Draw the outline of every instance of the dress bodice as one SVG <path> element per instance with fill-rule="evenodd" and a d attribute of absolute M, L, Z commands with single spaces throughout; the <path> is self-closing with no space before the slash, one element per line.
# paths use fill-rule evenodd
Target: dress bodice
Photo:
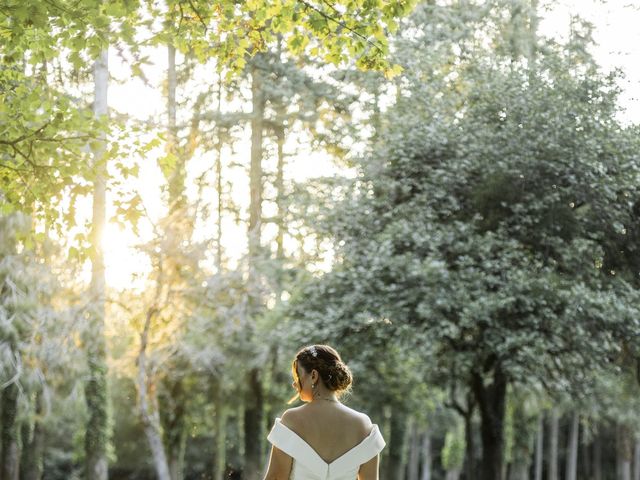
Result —
<path fill-rule="evenodd" d="M 381 451 L 386 444 L 380 432 L 377 424 L 373 424 L 373 428 L 367 437 L 354 447 L 330 463 L 325 462 L 313 448 L 297 434 L 283 424 L 278 416 L 267 438 L 272 444 L 293 458 L 293 464 L 289 480 L 356 480 L 360 465 L 367 462 Z"/>

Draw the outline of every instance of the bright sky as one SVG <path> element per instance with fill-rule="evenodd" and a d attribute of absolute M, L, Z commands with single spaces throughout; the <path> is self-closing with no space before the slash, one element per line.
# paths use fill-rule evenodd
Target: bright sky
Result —
<path fill-rule="evenodd" d="M 625 73 L 626 79 L 623 85 L 624 92 L 621 99 L 621 104 L 627 111 L 622 117 L 625 122 L 640 123 L 640 28 L 640 0 L 557 0 L 554 7 L 540 24 L 540 32 L 545 35 L 567 39 L 571 15 L 578 15 L 592 23 L 595 28 L 594 35 L 597 45 L 593 53 L 601 66 L 608 70 L 618 67 Z"/>
<path fill-rule="evenodd" d="M 598 44 L 594 52 L 599 63 L 607 69 L 621 67 L 626 74 L 622 103 L 626 110 L 623 116 L 625 122 L 640 123 L 640 28 L 640 0 L 611 0 L 605 3 L 595 0 L 558 0 L 553 7 L 544 17 L 540 25 L 540 34 L 564 38 L 568 35 L 571 14 L 578 14 L 595 24 L 594 36 Z M 109 89 L 109 105 L 111 109 L 141 120 L 163 119 L 166 105 L 161 86 L 166 70 L 166 50 L 160 50 L 153 56 L 155 64 L 145 68 L 146 75 L 155 85 L 146 87 L 140 79 L 130 77 L 129 69 L 111 50 L 109 63 L 112 77 L 123 81 L 111 83 Z M 105 233 L 107 280 L 109 286 L 118 289 L 143 287 L 144 278 L 133 279 L 133 274 L 149 271 L 148 261 L 132 247 L 140 240 L 130 231 L 123 231 L 113 223 L 108 225 Z M 164 181 L 157 165 L 157 159 L 164 151 L 160 148 L 140 161 L 140 176 L 130 186 L 141 194 L 146 208 L 155 220 L 163 214 L 159 186 Z M 287 177 L 300 180 L 311 176 L 330 175 L 335 174 L 335 168 L 327 157 L 318 152 L 304 152 L 300 155 L 288 157 Z M 245 226 L 236 224 L 229 218 L 224 227 L 224 239 L 231 256 L 236 257 L 245 250 L 246 240 Z M 237 171 L 230 176 L 233 185 L 232 196 L 237 204 L 246 207 L 248 196 L 248 177 Z M 210 171 L 209 181 L 214 184 L 213 155 L 207 155 L 195 159 L 189 172 L 190 178 L 196 178 L 201 172 Z M 249 137 L 237 144 L 234 160 L 246 164 L 249 157 Z M 284 152 L 293 152 L 295 139 L 289 139 Z M 143 237 L 150 234 L 149 225 L 142 223 L 141 230 Z M 212 201 L 216 197 L 213 188 L 208 188 L 205 192 Z M 211 236 L 215 235 L 215 225 L 206 225 L 206 230 Z M 232 152 L 226 151 L 225 155 L 228 159 Z"/>

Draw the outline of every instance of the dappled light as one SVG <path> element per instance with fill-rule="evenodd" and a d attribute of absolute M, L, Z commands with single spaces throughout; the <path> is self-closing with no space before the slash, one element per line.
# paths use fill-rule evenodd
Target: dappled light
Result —
<path fill-rule="evenodd" d="M 168 1 L 0 0 L 0 480 L 640 480 L 640 459 L 640 5 L 610 0 L 378 0 Z"/>

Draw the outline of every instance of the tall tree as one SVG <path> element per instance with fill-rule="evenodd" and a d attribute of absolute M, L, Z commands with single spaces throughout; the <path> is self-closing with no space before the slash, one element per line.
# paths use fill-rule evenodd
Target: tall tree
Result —
<path fill-rule="evenodd" d="M 640 440 L 636 439 L 636 441 L 634 447 L 634 454 L 633 475 L 633 480 L 640 480 Z"/>
<path fill-rule="evenodd" d="M 245 2 L 239 6 L 230 1 L 212 5 L 205 2 L 177 0 L 163 5 L 163 14 L 168 12 L 177 22 L 183 49 L 192 48 L 201 61 L 216 56 L 236 74 L 244 68 L 247 52 L 254 52 L 274 43 L 278 34 L 286 35 L 288 49 L 297 52 L 313 49 L 314 55 L 329 62 L 340 63 L 358 55 L 357 64 L 360 68 L 382 69 L 393 75 L 398 70 L 387 61 L 388 45 L 385 30 L 394 31 L 397 27 L 397 19 L 413 9 L 415 1 L 386 1 L 381 5 L 355 5 L 345 0 L 329 5 L 286 0 L 272 7 L 261 2 Z M 87 141 L 87 120 L 64 95 L 50 100 L 58 109 L 45 109 L 44 113 L 32 108 L 32 103 L 47 97 L 41 84 L 37 90 L 27 85 L 14 94 L 16 86 L 16 72 L 10 68 L 0 74 L 0 81 L 9 93 L 2 99 L 12 112 L 28 112 L 35 122 L 11 122 L 0 147 L 6 155 L 0 167 L 3 171 L 2 188 L 8 206 L 26 209 L 36 200 L 45 200 L 67 187 L 64 181 L 71 173 L 91 173 L 91 164 L 76 161 L 77 155 Z M 42 1 L 16 5 L 9 2 L 2 10 L 0 20 L 4 32 L 3 51 L 5 62 L 20 62 L 25 59 L 50 62 L 57 50 L 69 49 L 69 63 L 79 70 L 85 62 L 85 54 L 98 55 L 105 38 L 117 36 L 108 27 L 116 22 L 120 25 L 117 35 L 131 45 L 135 45 L 134 35 L 143 24 L 155 30 L 153 23 L 145 20 L 144 3 L 126 0 L 109 2 L 83 2 L 65 5 Z M 345 15 L 340 18 L 335 17 L 335 8 L 344 9 Z M 54 219 L 54 211 L 47 210 L 45 201 L 43 213 Z M 50 165 L 42 163 L 43 158 L 49 159 Z M 207 43 L 214 48 L 204 48 L 202 43 Z M 79 134 L 66 135 L 70 132 L 83 132 Z M 157 10 L 152 6 L 153 17 Z"/>
<path fill-rule="evenodd" d="M 262 69 L 263 55 L 259 53 L 250 61 L 251 89 L 251 101 L 252 109 L 250 126 L 251 140 L 249 170 L 249 217 L 247 230 L 248 246 L 248 278 L 250 314 L 253 320 L 249 325 L 247 333 L 248 345 L 255 345 L 255 322 L 260 312 L 260 291 L 258 287 L 260 280 L 260 270 L 263 254 L 261 247 L 263 184 L 263 141 L 265 110 L 265 100 L 262 81 Z M 244 451 L 245 457 L 244 472 L 249 480 L 257 479 L 261 472 L 262 466 L 261 444 L 260 440 L 263 424 L 263 393 L 261 368 L 256 362 L 257 358 L 252 355 L 245 376 L 244 421 Z"/>
<path fill-rule="evenodd" d="M 410 419 L 409 436 L 409 449 L 407 463 L 407 480 L 418 480 L 418 476 L 420 461 L 419 463 L 420 446 L 419 442 L 420 442 L 419 428 L 414 418 Z"/>
<path fill-rule="evenodd" d="M 161 163 L 167 181 L 169 217 L 174 218 L 167 233 L 176 237 L 190 238 L 192 233 L 191 221 L 187 209 L 185 186 L 187 163 L 189 156 L 185 150 L 179 148 L 179 134 L 177 124 L 177 100 L 178 74 L 176 66 L 176 49 L 172 41 L 167 46 L 168 61 L 167 76 L 167 131 L 166 154 Z M 188 397 L 184 387 L 184 362 L 177 360 L 176 368 L 169 368 L 170 373 L 162 379 L 163 393 L 160 397 L 160 417 L 163 424 L 164 437 L 172 480 L 182 480 L 183 476 L 185 447 L 187 434 L 185 417 L 187 412 Z M 179 271 L 178 261 L 174 260 L 176 267 Z"/>
<path fill-rule="evenodd" d="M 508 461 L 509 459 L 508 471 L 510 480 L 528 480 L 530 476 L 529 473 L 531 469 L 531 461 L 534 455 L 534 446 L 539 414 L 538 408 L 536 408 L 535 395 L 528 391 L 521 392 L 516 389 L 511 389 L 509 394 L 508 403 L 510 421 L 509 444 Z"/>
<path fill-rule="evenodd" d="M 571 49 L 547 43 L 545 56 L 538 56 L 534 73 L 522 63 L 517 64 L 476 46 L 461 61 L 455 76 L 448 76 L 449 69 L 434 62 L 429 70 L 430 84 L 423 83 L 424 71 L 412 70 L 402 95 L 387 117 L 385 133 L 377 140 L 348 201 L 330 217 L 338 241 L 339 264 L 322 281 L 314 282 L 299 295 L 306 299 L 296 311 L 339 337 L 373 323 L 383 326 L 387 318 L 400 329 L 423 329 L 424 336 L 414 335 L 410 346 L 419 349 L 435 345 L 436 352 L 427 359 L 449 372 L 456 370 L 478 404 L 483 455 L 481 479 L 492 480 L 502 478 L 506 395 L 508 384 L 539 382 L 549 389 L 567 381 L 576 388 L 586 386 L 581 380 L 588 374 L 580 365 L 600 357 L 599 368 L 611 368 L 607 358 L 615 354 L 617 342 L 634 335 L 632 326 L 622 319 L 631 317 L 636 293 L 628 282 L 600 268 L 599 253 L 611 248 L 614 223 L 629 224 L 633 213 L 626 198 L 636 199 L 637 192 L 627 168 L 636 169 L 629 156 L 634 134 L 615 122 L 616 99 L 610 77 L 601 74 L 593 62 L 576 63 Z M 576 341 L 575 324 L 582 324 L 580 341 Z M 592 231 L 608 232 L 599 240 L 591 235 Z M 325 306 L 312 298 L 335 299 Z M 534 358 L 544 371 L 530 369 Z M 597 89 L 599 102 L 590 100 Z"/>
<path fill-rule="evenodd" d="M 431 449 L 431 432 L 429 428 L 428 430 L 424 432 L 423 438 L 422 451 L 422 468 L 421 466 L 422 473 L 420 479 L 423 480 L 431 480 L 432 476 L 432 463 L 433 461 Z"/>
<path fill-rule="evenodd" d="M 574 412 L 571 416 L 571 420 L 567 450 L 566 463 L 565 478 L 568 480 L 576 480 L 577 476 L 578 458 L 579 427 L 579 415 Z"/>
<path fill-rule="evenodd" d="M 621 480 L 631 480 L 632 470 L 631 472 L 633 454 L 632 437 L 629 427 L 623 424 L 618 424 L 616 427 L 616 444 L 617 460 L 616 465 L 617 477 Z"/>
<path fill-rule="evenodd" d="M 193 148 L 181 142 L 182 132 L 177 123 L 177 93 L 179 72 L 176 63 L 177 51 L 172 40 L 166 46 L 168 65 L 165 85 L 167 101 L 165 154 L 157 161 L 166 181 L 163 186 L 166 197 L 167 212 L 161 220 L 154 224 L 154 237 L 145 251 L 150 257 L 156 270 L 151 275 L 154 287 L 145 306 L 144 325 L 140 332 L 140 347 L 137 360 L 138 374 L 137 384 L 139 397 L 138 405 L 154 460 L 155 471 L 159 477 L 181 480 L 183 476 L 186 441 L 186 418 L 189 400 L 184 383 L 190 369 L 189 363 L 179 346 L 189 308 L 189 298 L 184 293 L 190 283 L 196 281 L 195 266 L 201 253 L 192 241 L 195 213 L 187 198 L 185 187 L 187 164 L 193 153 Z M 166 352 L 164 358 L 159 360 L 159 352 Z M 172 332 L 175 338 L 167 338 L 168 332 Z M 158 360 L 163 362 L 163 368 L 159 369 Z"/>
<path fill-rule="evenodd" d="M 555 408 L 551 410 L 549 421 L 549 440 L 548 463 L 549 478 L 552 480 L 559 480 L 559 421 L 560 421 L 558 409 Z"/>
<path fill-rule="evenodd" d="M 542 480 L 543 466 L 543 457 L 544 447 L 544 415 L 542 411 L 539 415 L 537 432 L 536 437 L 535 461 L 534 476 L 534 480 Z"/>
<path fill-rule="evenodd" d="M 107 417 L 108 407 L 106 345 L 104 334 L 105 312 L 105 272 L 103 242 L 103 235 L 106 219 L 106 175 L 105 137 L 94 146 L 93 153 L 95 174 L 93 197 L 93 210 L 91 232 L 91 256 L 92 272 L 90 288 L 90 312 L 85 338 L 89 375 L 85 388 L 85 394 L 89 416 L 85 437 L 86 475 L 89 480 L 107 480 L 108 473 L 107 445 L 110 437 Z M 108 114 L 107 95 L 109 71 L 108 66 L 108 51 L 106 47 L 96 60 L 94 66 L 94 115 L 101 121 L 105 121 Z"/>
<path fill-rule="evenodd" d="M 142 330 L 140 336 L 140 348 L 136 359 L 137 367 L 137 374 L 136 383 L 138 398 L 138 408 L 153 458 L 154 467 L 159 480 L 171 480 L 170 472 L 166 453 L 161 434 L 161 427 L 155 383 L 153 377 L 150 378 L 148 371 L 148 354 L 152 324 L 158 312 L 157 306 L 160 301 L 161 290 L 158 283 L 156 287 L 156 299 L 153 305 L 147 309 Z"/>
<path fill-rule="evenodd" d="M 45 412 L 43 387 L 41 386 L 35 393 L 33 402 L 35 403 L 35 417 L 32 423 L 25 423 L 22 436 L 23 442 L 23 454 L 21 462 L 22 479 L 27 480 L 41 480 L 44 472 L 44 442 L 45 440 L 44 421 Z"/>

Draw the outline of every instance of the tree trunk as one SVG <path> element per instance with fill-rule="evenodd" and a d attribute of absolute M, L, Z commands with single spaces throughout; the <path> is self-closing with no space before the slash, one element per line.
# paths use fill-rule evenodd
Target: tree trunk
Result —
<path fill-rule="evenodd" d="M 235 409 L 233 422 L 234 435 L 234 440 L 229 446 L 227 450 L 227 462 L 229 466 L 227 472 L 233 471 L 238 472 L 238 478 L 242 478 L 242 469 L 244 465 L 245 458 L 244 443 L 244 413 L 245 409 L 244 402 L 244 397 L 239 401 L 235 402 Z M 225 480 L 228 476 L 230 477 L 229 473 L 226 473 Z"/>
<path fill-rule="evenodd" d="M 459 468 L 455 468 L 457 469 L 450 470 L 446 472 L 446 475 L 445 480 L 458 480 L 460 477 L 461 471 Z"/>
<path fill-rule="evenodd" d="M 18 406 L 18 387 L 15 381 L 5 387 L 4 390 L 0 390 L 1 398 L 1 420 L 0 424 L 2 429 L 1 454 L 0 479 L 5 480 L 19 480 L 19 474 L 20 460 L 19 441 L 20 437 L 19 432 L 19 424 L 17 420 Z"/>
<path fill-rule="evenodd" d="M 431 435 L 430 428 L 426 430 L 423 435 L 422 452 L 422 471 L 421 480 L 432 480 L 432 467 L 433 457 L 431 451 Z"/>
<path fill-rule="evenodd" d="M 176 100 L 177 82 L 176 59 L 176 50 L 174 44 L 170 43 L 167 46 L 168 61 L 167 78 L 167 132 L 168 136 L 166 144 L 166 153 L 172 160 L 161 165 L 164 174 L 168 182 L 169 196 L 169 210 L 170 214 L 184 209 L 185 205 L 185 197 L 184 193 L 185 187 L 186 168 L 185 159 L 178 153 L 177 107 Z"/>
<path fill-rule="evenodd" d="M 144 422 L 144 430 L 152 453 L 154 466 L 158 480 L 171 480 L 169 468 L 160 433 L 156 426 L 153 425 L 150 420 Z"/>
<path fill-rule="evenodd" d="M 476 476 L 475 453 L 475 447 L 473 425 L 473 408 L 470 401 L 466 402 L 469 407 L 464 415 L 465 443 L 465 455 L 464 464 L 465 480 L 475 480 Z"/>
<path fill-rule="evenodd" d="M 397 480 L 403 478 L 402 469 L 402 452 L 404 447 L 404 443 L 406 424 L 406 417 L 404 413 L 397 408 L 391 409 L 390 424 L 390 431 L 387 448 L 388 452 L 388 459 L 386 465 L 383 464 L 384 475 L 380 478 Z"/>
<path fill-rule="evenodd" d="M 277 193 L 276 201 L 277 205 L 278 231 L 276 241 L 277 247 L 276 254 L 276 258 L 280 259 L 284 259 L 284 234 L 285 230 L 284 219 L 285 212 L 284 203 L 285 194 L 284 189 L 284 165 L 285 163 L 284 156 L 285 128 L 284 121 L 278 126 L 276 134 L 277 144 L 277 165 L 275 185 Z M 284 114 L 283 109 L 279 107 L 279 114 L 282 118 Z"/>
<path fill-rule="evenodd" d="M 176 135 L 177 115 L 176 97 L 177 83 L 176 60 L 176 51 L 175 47 L 171 42 L 167 46 L 167 58 L 168 62 L 167 67 L 167 119 L 168 133 L 170 137 L 168 141 L 168 146 L 167 150 L 172 153 L 177 141 Z M 182 188 L 178 193 L 182 194 Z"/>
<path fill-rule="evenodd" d="M 164 446 L 162 441 L 160 419 L 158 411 L 158 405 L 157 394 L 155 386 L 148 378 L 146 362 L 146 352 L 151 322 L 156 313 L 155 309 L 151 308 L 147 312 L 144 326 L 141 334 L 140 343 L 141 343 L 137 361 L 138 371 L 137 378 L 138 406 L 141 419 L 149 445 L 152 454 L 154 466 L 158 480 L 171 480 L 170 471 Z"/>
<path fill-rule="evenodd" d="M 412 418 L 410 425 L 410 433 L 408 467 L 408 476 L 407 480 L 419 480 L 420 452 L 419 435 L 418 426 L 415 419 Z"/>
<path fill-rule="evenodd" d="M 285 136 L 284 113 L 284 107 L 278 106 L 278 115 L 280 122 L 276 130 L 277 146 L 277 165 L 275 185 L 276 192 L 277 216 L 276 258 L 279 262 L 283 262 L 284 258 L 284 245 L 285 219 L 286 209 L 284 205 L 285 194 L 284 187 L 284 148 Z M 277 290 L 276 294 L 278 302 L 282 301 L 283 281 L 282 274 L 284 273 L 282 267 L 278 269 Z"/>
<path fill-rule="evenodd" d="M 579 416 L 575 411 L 572 415 L 569 441 L 567 453 L 565 475 L 565 480 L 576 480 L 577 476 L 578 439 L 579 435 Z"/>
<path fill-rule="evenodd" d="M 539 0 L 531 0 L 529 19 L 529 33 L 530 35 L 528 57 L 529 68 L 532 73 L 535 71 L 535 65 L 538 47 L 538 37 L 537 33 L 539 22 L 538 11 L 537 13 Z"/>
<path fill-rule="evenodd" d="M 216 159 L 215 163 L 216 177 L 217 213 L 216 248 L 216 266 L 219 274 L 222 272 L 223 257 L 222 236 L 223 207 L 222 178 L 222 128 L 219 126 L 216 127 L 217 138 L 216 145 Z M 221 72 L 218 77 L 217 104 L 217 115 L 221 116 L 222 76 Z"/>
<path fill-rule="evenodd" d="M 160 403 L 160 418 L 162 423 L 165 436 L 165 443 L 168 456 L 170 474 L 172 480 L 182 480 L 183 478 L 185 447 L 186 447 L 186 408 L 187 400 L 182 380 L 178 379 L 174 381 L 168 379 L 166 387 L 167 393 L 163 398 L 167 400 Z"/>
<path fill-rule="evenodd" d="M 251 137 L 250 190 L 249 223 L 248 233 L 249 253 L 249 309 L 252 316 L 256 315 L 261 303 L 257 291 L 257 278 L 258 258 L 261 254 L 262 192 L 262 160 L 263 150 L 262 145 L 265 101 L 260 70 L 254 66 L 252 70 L 252 104 Z M 263 442 L 262 428 L 263 424 L 263 394 L 259 368 L 255 366 L 250 369 L 246 378 L 247 384 L 244 419 L 245 480 L 258 480 L 262 469 L 261 446 Z M 248 333 L 250 342 L 253 343 L 253 326 Z M 257 53 L 253 61 L 260 61 L 262 55 Z"/>
<path fill-rule="evenodd" d="M 252 71 L 252 102 L 251 135 L 250 188 L 250 201 L 249 224 L 248 234 L 249 236 L 249 253 L 251 258 L 255 258 L 259 253 L 261 238 L 262 200 L 262 163 L 263 149 L 262 145 L 263 139 L 264 117 L 265 101 L 260 70 L 255 66 Z M 260 54 L 256 54 L 256 60 L 261 59 Z"/>
<path fill-rule="evenodd" d="M 169 448 L 169 463 L 170 475 L 172 480 L 183 480 L 184 460 L 186 441 L 186 437 L 185 432 L 183 432 L 177 440 L 178 443 L 173 443 Z"/>
<path fill-rule="evenodd" d="M 632 450 L 632 434 L 630 428 L 624 424 L 618 424 L 617 429 L 617 445 L 618 467 L 617 478 L 620 480 L 631 480 L 631 465 L 633 453 Z"/>
<path fill-rule="evenodd" d="M 276 259 L 281 263 L 284 259 L 284 248 L 285 216 L 286 210 L 284 206 L 285 193 L 284 188 L 284 166 L 285 162 L 284 153 L 284 147 L 286 132 L 285 118 L 286 116 L 286 107 L 283 99 L 276 107 L 276 122 L 275 132 L 277 147 L 277 160 L 276 177 L 274 186 L 276 190 L 277 222 L 276 251 Z M 282 277 L 283 271 L 281 267 L 278 272 L 277 295 L 278 301 L 281 301 L 282 291 Z M 282 49 L 282 36 L 278 35 L 277 56 L 281 59 Z"/>
<path fill-rule="evenodd" d="M 534 480 L 542 480 L 543 468 L 544 448 L 544 415 L 541 413 L 539 417 L 538 424 L 538 429 L 536 439 L 535 468 Z"/>
<path fill-rule="evenodd" d="M 215 430 L 216 441 L 215 450 L 216 450 L 213 476 L 213 480 L 223 480 L 223 477 L 226 466 L 226 409 L 224 403 L 224 397 L 221 388 L 221 382 L 216 382 L 215 386 L 216 390 L 214 395 L 215 411 L 216 419 L 215 417 L 216 432 Z"/>
<path fill-rule="evenodd" d="M 529 465 L 525 463 L 520 463 L 512 465 L 509 476 L 510 480 L 528 480 L 529 476 Z"/>
<path fill-rule="evenodd" d="M 245 400 L 244 422 L 245 448 L 245 479 L 250 480 L 257 479 L 262 471 L 262 460 L 260 439 L 262 438 L 262 429 L 263 395 L 259 368 L 252 368 L 248 374 L 247 382 L 249 386 Z"/>
<path fill-rule="evenodd" d="M 480 372 L 474 372 L 472 378 L 474 395 L 480 410 L 481 421 L 482 455 L 481 480 L 503 480 L 504 423 L 506 402 L 506 392 L 507 382 L 499 364 L 493 369 L 493 382 L 486 386 Z"/>
<path fill-rule="evenodd" d="M 602 465 L 602 446 L 601 442 L 600 433 L 595 436 L 593 443 L 593 480 L 603 480 Z"/>
<path fill-rule="evenodd" d="M 591 480 L 593 477 L 591 457 L 590 453 L 590 449 L 591 443 L 583 441 L 579 442 L 580 446 L 580 450 L 578 462 L 578 474 L 579 478 L 585 478 Z"/>
<path fill-rule="evenodd" d="M 43 426 L 44 404 L 43 393 L 40 387 L 35 396 L 35 417 L 31 425 L 27 424 L 27 430 L 23 436 L 23 452 L 21 464 L 21 480 L 41 480 L 43 475 L 44 447 L 44 430 Z"/>
<path fill-rule="evenodd" d="M 512 420 L 513 430 L 512 428 L 513 441 L 511 459 L 511 463 L 509 466 L 509 478 L 512 480 L 528 480 L 532 456 L 534 452 L 533 435 L 533 431 L 530 419 L 524 407 L 524 401 L 520 398 L 514 397 L 513 403 Z"/>
<path fill-rule="evenodd" d="M 370 123 L 374 130 L 373 134 L 373 138 L 380 136 L 381 130 L 380 126 L 381 124 L 381 111 L 380 109 L 381 85 L 378 81 L 373 88 L 372 114 L 371 116 Z"/>
<path fill-rule="evenodd" d="M 634 461 L 633 480 L 640 480 L 640 439 L 636 439 L 634 447 Z"/>
<path fill-rule="evenodd" d="M 550 426 L 549 457 L 549 480 L 559 480 L 558 471 L 558 459 L 559 437 L 559 417 L 558 410 L 554 408 L 551 412 L 550 419 Z"/>
<path fill-rule="evenodd" d="M 89 417 L 86 427 L 85 438 L 85 463 L 87 480 L 106 480 L 108 476 L 108 463 L 106 451 L 109 434 L 108 428 L 107 407 L 108 400 L 106 350 L 104 334 L 105 308 L 105 292 L 104 259 L 102 243 L 102 235 L 105 225 L 106 211 L 105 207 L 106 193 L 106 166 L 103 158 L 105 146 L 104 137 L 98 147 L 93 153 L 95 173 L 95 179 L 93 197 L 93 212 L 91 238 L 92 248 L 91 260 L 92 266 L 92 274 L 90 288 L 90 303 L 88 325 L 85 338 L 88 360 L 88 379 L 85 385 L 85 395 Z M 108 115 L 107 99 L 108 77 L 108 52 L 105 48 L 101 53 L 94 66 L 95 97 L 94 102 L 94 115 L 99 118 Z"/>

